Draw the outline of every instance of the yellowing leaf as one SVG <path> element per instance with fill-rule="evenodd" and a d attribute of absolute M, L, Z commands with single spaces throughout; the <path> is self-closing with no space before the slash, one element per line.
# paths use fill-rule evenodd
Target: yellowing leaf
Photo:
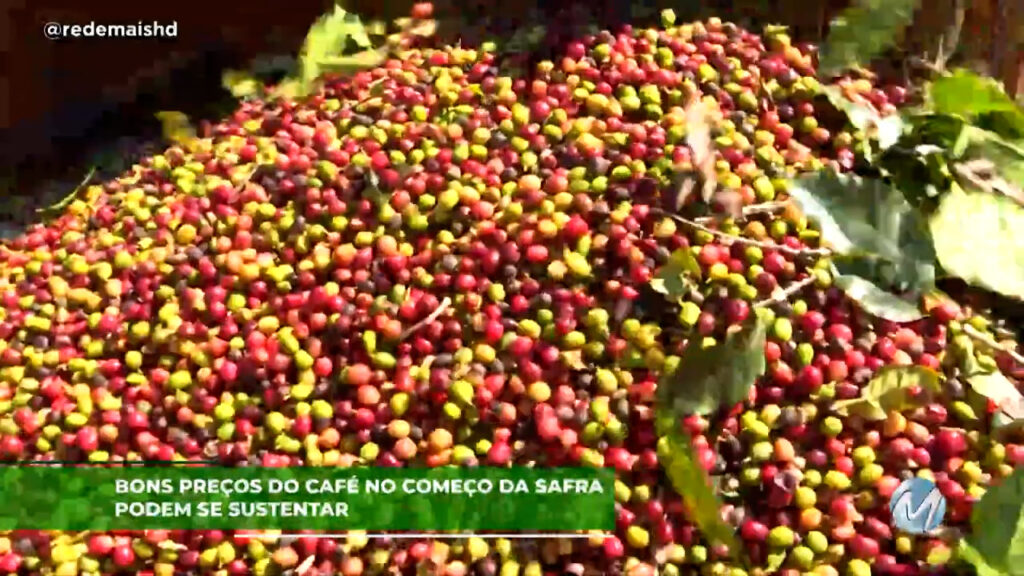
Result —
<path fill-rule="evenodd" d="M 587 366 L 583 359 L 583 355 L 581 350 L 571 350 L 562 352 L 561 355 L 563 362 L 568 368 L 574 371 L 580 371 L 585 370 Z"/>
<path fill-rule="evenodd" d="M 318 19 L 310 29 L 305 39 L 300 60 L 299 86 L 302 93 L 308 93 L 312 88 L 312 84 L 327 70 L 344 73 L 361 67 L 372 67 L 383 61 L 384 54 L 376 50 L 367 50 L 351 57 L 343 58 L 346 42 L 351 38 L 356 45 L 367 49 L 371 44 L 366 29 L 357 17 L 347 12 L 340 5 L 335 5 L 334 10 Z"/>
<path fill-rule="evenodd" d="M 303 91 L 302 83 L 296 79 L 286 79 L 273 88 L 272 92 L 274 96 L 285 99 L 293 99 L 302 95 Z"/>
<path fill-rule="evenodd" d="M 590 276 L 592 272 L 590 264 L 584 256 L 576 252 L 569 251 L 567 250 L 564 255 L 565 262 L 571 272 L 575 275 L 582 278 Z"/>
<path fill-rule="evenodd" d="M 160 111 L 155 114 L 156 118 L 161 122 L 163 137 L 167 140 L 187 148 L 190 148 L 197 137 L 197 132 L 190 122 L 187 115 L 179 111 Z"/>
<path fill-rule="evenodd" d="M 360 70 L 377 66 L 384 63 L 387 58 L 387 53 L 383 50 L 365 50 L 358 53 L 347 56 L 332 56 L 321 59 L 318 63 L 321 70 L 338 73 L 349 73 Z"/>
<path fill-rule="evenodd" d="M 835 401 L 832 406 L 833 410 L 839 414 L 846 416 L 849 415 L 856 415 L 866 420 L 877 421 L 885 420 L 888 414 L 886 410 L 882 408 L 878 401 L 868 398 L 856 398 L 854 399 Z"/>
<path fill-rule="evenodd" d="M 909 393 L 915 388 L 934 393 L 941 391 L 941 375 L 933 370 L 920 366 L 887 366 L 880 369 L 873 379 L 865 386 L 859 398 L 833 402 L 833 410 L 842 415 L 855 414 L 869 420 L 884 420 L 889 412 L 899 412 L 916 407 L 915 398 L 927 397 L 928 393 L 914 397 Z"/>
<path fill-rule="evenodd" d="M 938 208 L 929 221 L 938 260 L 945 271 L 961 278 L 971 284 L 983 287 L 1013 298 L 1024 299 L 1024 208 L 1013 199 L 995 194 L 963 190 L 957 185 L 941 198 Z"/>
<path fill-rule="evenodd" d="M 416 24 L 409 29 L 409 33 L 416 36 L 427 37 L 431 37 L 436 33 L 437 27 L 437 21 L 433 19 L 419 20 Z"/>
<path fill-rule="evenodd" d="M 235 98 L 248 98 L 258 95 L 262 89 L 262 82 L 251 74 L 243 71 L 233 70 L 226 70 L 222 75 L 222 86 L 232 94 Z"/>
<path fill-rule="evenodd" d="M 967 381 L 971 388 L 981 395 L 991 400 L 1009 417 L 1015 419 L 1024 418 L 1024 397 L 1015 384 L 1000 372 L 994 371 L 989 373 L 978 373 L 967 376 Z"/>

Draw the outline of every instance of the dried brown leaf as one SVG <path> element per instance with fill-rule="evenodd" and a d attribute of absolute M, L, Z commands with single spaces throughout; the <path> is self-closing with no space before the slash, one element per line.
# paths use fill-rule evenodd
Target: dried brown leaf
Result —
<path fill-rule="evenodd" d="M 955 169 L 958 174 L 978 189 L 988 192 L 1003 195 L 1024 206 L 1024 188 L 1015 185 L 1000 176 L 994 163 L 985 159 L 974 159 L 957 165 Z"/>
<path fill-rule="evenodd" d="M 296 569 L 295 572 L 298 576 L 303 576 L 309 572 L 312 567 L 315 560 L 315 555 L 308 556 Z"/>
<path fill-rule="evenodd" d="M 738 219 L 743 216 L 744 201 L 741 193 L 737 190 L 728 189 L 722 190 L 714 194 L 714 201 L 721 209 L 724 214 L 731 218 Z"/>
<path fill-rule="evenodd" d="M 717 177 L 715 167 L 715 152 L 712 135 L 711 124 L 713 112 L 709 103 L 698 98 L 694 98 L 685 109 L 685 115 L 687 127 L 687 143 L 691 150 L 692 156 L 692 162 L 700 179 L 701 187 L 701 198 L 706 202 L 710 202 L 717 184 Z"/>

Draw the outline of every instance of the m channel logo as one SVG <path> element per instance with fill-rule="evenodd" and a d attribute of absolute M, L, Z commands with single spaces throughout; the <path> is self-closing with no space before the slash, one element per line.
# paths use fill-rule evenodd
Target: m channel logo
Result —
<path fill-rule="evenodd" d="M 889 505 L 894 526 L 899 529 L 911 534 L 924 534 L 932 532 L 940 527 L 946 512 L 946 500 L 934 482 L 924 478 L 915 477 L 903 481 L 892 494 Z"/>

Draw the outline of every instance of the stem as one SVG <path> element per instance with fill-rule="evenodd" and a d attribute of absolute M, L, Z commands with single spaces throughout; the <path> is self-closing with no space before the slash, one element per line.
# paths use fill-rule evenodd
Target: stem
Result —
<path fill-rule="evenodd" d="M 794 256 L 806 255 L 823 256 L 831 255 L 832 251 L 826 248 L 794 248 L 781 244 L 754 240 L 712 229 L 695 221 L 687 219 L 675 214 L 658 210 L 664 215 L 695 230 L 705 232 L 730 242 L 757 247 L 768 250 L 774 250 Z"/>
<path fill-rule="evenodd" d="M 990 59 L 991 70 L 990 75 L 1000 80 L 1005 86 L 1006 76 L 1006 63 L 1008 59 L 1011 42 L 1010 33 L 1007 20 L 1010 16 L 1010 2 L 1006 0 L 995 0 L 995 20 L 993 24 L 992 45 L 992 51 Z"/>
<path fill-rule="evenodd" d="M 935 64 L 940 70 L 945 70 L 947 62 L 954 54 L 959 44 L 966 10 L 965 0 L 953 0 L 953 9 L 952 20 L 948 25 L 941 37 L 939 47 L 940 53 Z"/>
<path fill-rule="evenodd" d="M 437 308 L 433 311 L 425 318 L 401 333 L 398 341 L 404 340 L 427 324 L 435 320 L 451 306 L 451 300 L 449 297 L 445 297 L 440 303 Z"/>
<path fill-rule="evenodd" d="M 993 332 L 996 337 L 1003 339 L 1016 339 L 1017 335 L 1012 331 L 1004 327 L 994 327 Z"/>
<path fill-rule="evenodd" d="M 926 60 L 920 57 L 914 56 L 907 59 L 907 64 L 917 68 L 920 70 L 925 70 L 934 74 L 940 75 L 944 74 L 944 70 L 939 68 L 933 63 Z"/>
<path fill-rule="evenodd" d="M 54 205 L 38 209 L 37 212 L 41 214 L 57 214 L 62 211 L 75 200 L 79 198 L 80 193 L 85 189 L 97 171 L 97 166 L 92 166 L 85 176 L 73 190 L 73 191 L 59 201 Z"/>
<path fill-rule="evenodd" d="M 1005 353 L 1017 363 L 1024 365 L 1024 357 L 1014 349 L 997 341 L 990 335 L 980 331 L 965 322 L 962 326 L 965 334 L 982 344 L 994 349 Z"/>
<path fill-rule="evenodd" d="M 784 289 L 778 291 L 768 298 L 757 302 L 754 305 L 755 308 L 768 306 L 787 301 L 790 297 L 816 282 L 817 278 L 814 274 L 810 274 L 809 276 L 799 281 L 792 283 Z"/>

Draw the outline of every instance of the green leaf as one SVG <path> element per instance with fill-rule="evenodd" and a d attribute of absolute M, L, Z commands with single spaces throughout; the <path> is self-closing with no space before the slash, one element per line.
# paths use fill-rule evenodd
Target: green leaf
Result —
<path fill-rule="evenodd" d="M 1006 94 L 1000 83 L 994 79 L 980 76 L 967 70 L 959 69 L 950 74 L 934 80 L 929 86 L 926 92 L 927 106 L 938 113 L 962 116 L 969 119 L 995 112 L 1007 112 L 1024 114 L 1014 101 Z"/>
<path fill-rule="evenodd" d="M 916 0 L 856 0 L 853 5 L 845 10 L 830 23 L 830 29 L 826 41 L 822 47 L 819 62 L 819 73 L 823 76 L 832 76 L 846 69 L 869 63 L 873 59 L 881 55 L 898 42 L 902 32 L 912 21 L 917 4 Z"/>
<path fill-rule="evenodd" d="M 1021 396 L 1015 385 L 1000 372 L 996 371 L 987 373 L 976 373 L 971 375 L 967 381 L 975 391 L 985 397 L 993 400 L 997 405 L 1012 398 Z"/>
<path fill-rule="evenodd" d="M 1024 158 L 1024 142 L 1007 139 L 992 131 L 971 126 L 966 128 L 967 134 L 967 143 L 965 147 L 965 152 L 969 152 L 974 147 L 983 147 L 984 151 L 990 154 L 996 154 L 1003 158 L 1009 159 L 1016 162 Z M 975 154 L 980 157 L 985 154 Z"/>
<path fill-rule="evenodd" d="M 1014 438 L 1019 436 L 1024 429 L 1024 419 L 1020 418 L 1015 418 L 1002 411 L 996 411 L 992 416 L 991 420 L 992 438 L 997 441 L 1005 443 L 1008 438 Z"/>
<path fill-rule="evenodd" d="M 948 187 L 953 178 L 948 166 L 948 150 L 931 144 L 922 144 L 911 147 L 893 146 L 876 160 L 876 164 L 894 187 L 901 191 L 906 199 L 916 207 L 929 207 Z"/>
<path fill-rule="evenodd" d="M 910 389 L 917 388 L 934 393 L 941 392 L 941 375 L 933 370 L 919 366 L 887 366 L 880 369 L 869 383 L 862 390 L 861 396 L 855 399 L 833 402 L 833 410 L 842 415 L 856 414 L 870 420 L 884 420 L 888 413 L 895 411 L 899 412 L 918 406 L 909 395 Z"/>
<path fill-rule="evenodd" d="M 807 217 L 819 223 L 825 241 L 841 254 L 868 254 L 877 256 L 894 263 L 915 265 L 933 263 L 935 258 L 926 226 L 918 211 L 914 209 L 900 192 L 879 179 L 868 179 L 825 171 L 795 179 L 789 193 Z"/>
<path fill-rule="evenodd" d="M 910 126 L 907 139 L 913 145 L 913 152 L 922 156 L 941 155 L 955 159 L 964 155 L 971 138 L 971 132 L 977 128 L 968 124 L 964 118 L 947 114 L 938 114 L 931 112 L 920 112 L 907 115 Z"/>
<path fill-rule="evenodd" d="M 968 383 L 975 392 L 993 401 L 1000 409 L 1003 414 L 1012 419 L 1024 419 L 1024 396 L 1013 382 L 997 370 L 989 372 L 971 374 L 966 379 Z"/>
<path fill-rule="evenodd" d="M 972 531 L 967 538 L 967 544 L 977 552 L 979 557 L 987 566 L 1004 574 L 1017 575 L 1024 574 L 1024 468 L 1018 466 L 1011 475 L 988 489 L 982 498 L 974 506 L 971 518 Z"/>
<path fill-rule="evenodd" d="M 680 248 L 672 253 L 667 263 L 661 267 L 656 277 L 651 280 L 651 287 L 656 291 L 667 296 L 672 300 L 688 295 L 690 290 L 694 285 L 694 280 L 687 275 L 691 275 L 697 280 L 701 279 L 702 273 L 700 266 L 692 252 L 687 248 Z"/>
<path fill-rule="evenodd" d="M 1024 114 L 1020 109 L 1020 103 L 1018 103 L 1018 109 L 1012 110 L 1001 110 L 979 115 L 976 121 L 976 125 L 983 129 L 991 131 L 1005 138 L 1012 140 L 1024 140 Z"/>
<path fill-rule="evenodd" d="M 835 275 L 858 276 L 873 283 L 884 290 L 901 294 L 908 298 L 922 294 L 934 288 L 935 282 L 935 266 L 933 262 L 906 260 L 896 263 L 873 255 L 863 254 L 844 255 L 840 254 L 833 257 L 835 268 Z"/>
<path fill-rule="evenodd" d="M 897 408 L 901 402 L 906 402 L 906 394 L 909 388 L 918 387 L 926 391 L 941 392 L 941 375 L 936 371 L 920 366 L 891 366 L 880 369 L 866 387 L 867 393 L 873 398 L 879 399 L 883 406 L 889 405 Z"/>
<path fill-rule="evenodd" d="M 898 323 L 912 322 L 925 316 L 920 307 L 881 288 L 869 280 L 859 276 L 849 275 L 840 275 L 834 279 L 834 284 L 866 311 L 872 315 Z"/>
<path fill-rule="evenodd" d="M 860 130 L 866 130 L 879 115 L 877 111 L 869 105 L 865 104 L 856 103 L 846 97 L 838 86 L 826 86 L 823 91 L 832 105 L 841 111 L 845 113 L 851 125 Z"/>
<path fill-rule="evenodd" d="M 659 460 L 675 491 L 679 494 L 687 508 L 689 519 L 713 542 L 725 543 L 733 554 L 739 550 L 733 529 L 722 520 L 720 513 L 722 504 L 703 468 L 700 467 L 697 455 L 687 435 L 681 430 L 677 419 L 670 409 L 660 405 L 656 409 L 656 430 L 663 444 L 663 450 L 659 450 Z"/>
<path fill-rule="evenodd" d="M 979 551 L 969 544 L 967 540 L 961 538 L 958 551 L 959 558 L 972 565 L 975 569 L 978 576 L 1005 576 L 1005 573 L 995 569 L 988 564 Z"/>
<path fill-rule="evenodd" d="M 823 90 L 829 100 L 836 108 L 845 113 L 851 125 L 877 141 L 878 148 L 883 151 L 894 145 L 901 138 L 906 124 L 899 115 L 892 115 L 884 117 L 871 105 L 856 103 L 845 97 L 839 88 L 834 86 L 829 86 Z"/>
<path fill-rule="evenodd" d="M 955 150 L 964 145 L 959 143 L 966 138 L 965 132 L 969 127 L 964 118 L 946 114 L 924 113 L 913 116 L 911 121 L 913 138 L 920 144 L 937 146 L 939 150 L 948 149 L 954 150 L 954 157 L 958 156 Z"/>
<path fill-rule="evenodd" d="M 730 406 L 746 400 L 756 379 L 765 373 L 766 366 L 763 349 L 769 324 L 758 315 L 751 315 L 741 330 L 729 333 L 721 343 L 705 348 L 701 348 L 699 340 L 692 340 L 681 356 L 678 368 L 662 377 L 657 390 L 659 401 L 663 406 L 670 407 L 678 417 L 693 414 L 709 415 L 724 406 Z"/>
<path fill-rule="evenodd" d="M 967 192 L 957 185 L 940 199 L 938 210 L 930 217 L 930 226 L 939 263 L 948 272 L 972 284 L 984 287 L 1009 297 L 1024 299 L 1024 207 L 1008 197 L 989 193 Z"/>

